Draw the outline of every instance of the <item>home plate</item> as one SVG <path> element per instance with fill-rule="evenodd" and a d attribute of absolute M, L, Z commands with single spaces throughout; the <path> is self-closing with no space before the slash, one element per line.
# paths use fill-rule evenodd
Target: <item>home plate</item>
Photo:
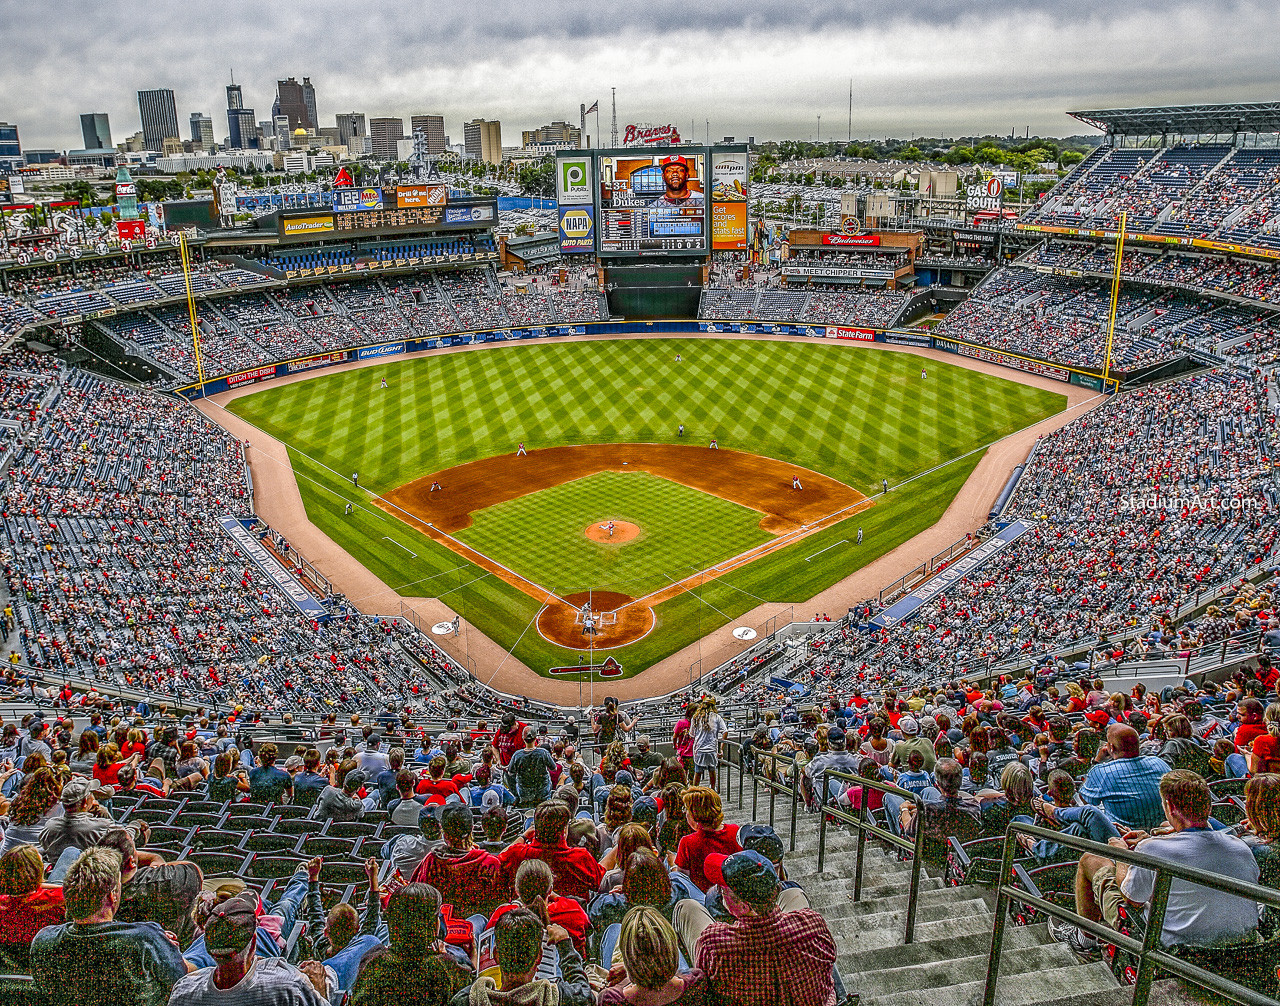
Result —
<path fill-rule="evenodd" d="M 735 628 L 732 633 L 735 638 L 742 641 L 747 641 L 756 638 L 757 634 L 756 630 L 746 626 Z"/>
<path fill-rule="evenodd" d="M 444 621 L 433 624 L 432 628 L 432 633 L 438 635 L 450 634 L 454 631 L 454 627 L 452 621 Z"/>

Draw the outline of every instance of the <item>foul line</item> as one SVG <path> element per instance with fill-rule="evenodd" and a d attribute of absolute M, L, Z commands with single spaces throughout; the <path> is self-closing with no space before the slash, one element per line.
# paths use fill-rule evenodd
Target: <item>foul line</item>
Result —
<path fill-rule="evenodd" d="M 388 536 L 382 536 L 382 540 L 387 540 L 400 547 L 417 559 L 418 555 L 410 550 L 405 546 L 398 542 Z"/>
<path fill-rule="evenodd" d="M 840 544 L 847 543 L 848 539 L 843 539 L 807 557 L 804 561 L 808 562 L 813 558 L 824 553 L 824 552 L 836 547 Z"/>

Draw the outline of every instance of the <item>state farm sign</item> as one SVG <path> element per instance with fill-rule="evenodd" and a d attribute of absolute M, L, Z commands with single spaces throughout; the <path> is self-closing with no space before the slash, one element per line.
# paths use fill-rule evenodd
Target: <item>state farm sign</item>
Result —
<path fill-rule="evenodd" d="M 656 126 L 628 124 L 625 128 L 622 143 L 627 146 L 636 145 L 649 145 L 653 144 L 672 145 L 682 143 L 677 127 L 673 124 L 661 125 Z"/>

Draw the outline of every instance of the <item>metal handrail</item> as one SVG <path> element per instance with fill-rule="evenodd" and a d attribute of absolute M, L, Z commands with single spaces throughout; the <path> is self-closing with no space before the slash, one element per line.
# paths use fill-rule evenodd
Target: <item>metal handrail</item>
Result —
<path fill-rule="evenodd" d="M 865 842 L 868 833 L 902 851 L 912 854 L 911 878 L 908 889 L 907 913 L 904 942 L 910 945 L 913 941 L 924 845 L 923 802 L 917 795 L 881 780 L 875 780 L 829 768 L 821 774 L 821 786 L 818 872 L 822 873 L 825 860 L 827 823 L 829 818 L 848 824 L 858 830 L 853 902 L 861 901 Z M 902 797 L 915 806 L 915 835 L 913 839 L 904 838 L 875 824 L 865 806 L 866 795 L 868 788 Z M 838 780 L 857 784 L 861 787 L 856 815 L 839 809 L 829 797 L 829 780 Z"/>
<path fill-rule="evenodd" d="M 752 780 L 752 820 L 756 819 L 758 810 L 758 787 L 763 784 L 769 793 L 769 827 L 774 828 L 775 820 L 777 795 L 781 793 L 789 797 L 791 802 L 791 815 L 788 852 L 795 852 L 797 837 L 797 812 L 799 801 L 800 780 L 798 776 L 790 785 L 762 776 L 753 769 L 750 773 Z M 762 757 L 771 759 L 790 768 L 795 766 L 795 757 L 750 745 L 754 761 Z M 746 773 L 746 767 L 739 765 L 740 772 Z M 740 794 L 740 808 L 742 799 Z"/>
<path fill-rule="evenodd" d="M 1249 1006 L 1276 1006 L 1276 1000 L 1181 960 L 1159 947 L 1171 883 L 1176 879 L 1280 909 L 1280 891 L 1194 868 L 1175 865 L 1150 855 L 1092 841 L 1045 828 L 1014 821 L 1006 833 L 996 894 L 995 918 L 984 996 L 984 1006 L 994 1006 L 1004 932 L 1011 897 L 1050 916 L 1068 921 L 1088 933 L 1137 957 L 1139 964 L 1133 995 L 1133 1006 L 1147 1006 L 1157 966 L 1195 985 Z M 1082 853 L 1089 853 L 1153 871 L 1156 875 L 1144 938 L 1141 942 L 1082 916 L 1070 909 L 1022 890 L 1015 883 L 1013 866 L 1018 834 L 1051 841 Z"/>

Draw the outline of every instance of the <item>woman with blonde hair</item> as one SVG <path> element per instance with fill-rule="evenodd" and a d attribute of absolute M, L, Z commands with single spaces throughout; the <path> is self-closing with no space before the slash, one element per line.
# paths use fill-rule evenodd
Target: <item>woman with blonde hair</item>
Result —
<path fill-rule="evenodd" d="M 1251 774 L 1273 773 L 1280 772 L 1280 703 L 1274 702 L 1266 707 L 1262 720 L 1265 732 L 1254 738 L 1250 747 L 1249 768 Z"/>
<path fill-rule="evenodd" d="M 708 989 L 704 974 L 698 968 L 679 974 L 680 950 L 677 933 L 657 909 L 642 905 L 630 909 L 622 920 L 618 943 L 622 966 L 620 980 L 603 990 L 598 1001 L 603 1006 L 662 1006 L 702 1004 L 708 1001 Z M 614 980 L 617 972 L 611 971 L 609 979 Z"/>

